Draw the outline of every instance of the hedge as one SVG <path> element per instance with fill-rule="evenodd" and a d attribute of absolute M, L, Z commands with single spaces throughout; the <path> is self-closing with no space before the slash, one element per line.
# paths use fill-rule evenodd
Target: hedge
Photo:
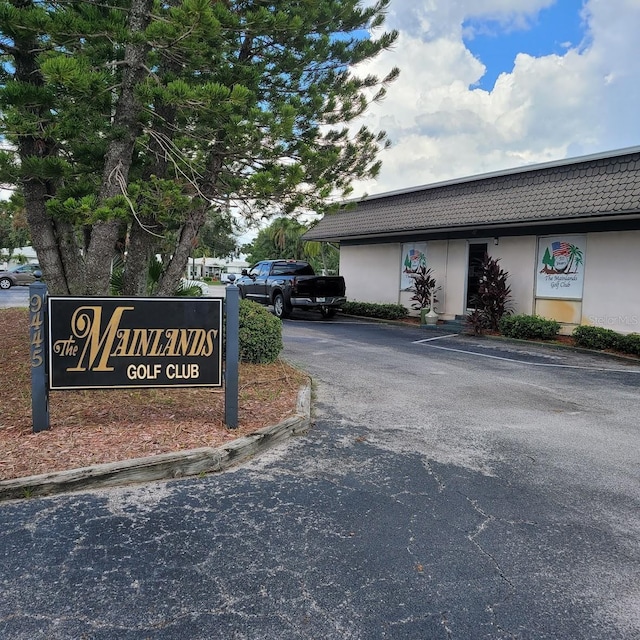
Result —
<path fill-rule="evenodd" d="M 551 340 L 555 338 L 560 328 L 560 324 L 556 321 L 546 319 L 536 315 L 531 315 L 522 314 L 518 315 L 503 316 L 500 321 L 499 326 L 500 332 L 505 336 L 518 339 L 530 339 Z"/>
<path fill-rule="evenodd" d="M 408 313 L 407 308 L 399 304 L 390 304 L 370 303 L 353 301 L 349 301 L 342 304 L 341 308 L 343 313 L 351 315 L 370 317 L 385 319 L 401 319 L 407 317 Z"/>

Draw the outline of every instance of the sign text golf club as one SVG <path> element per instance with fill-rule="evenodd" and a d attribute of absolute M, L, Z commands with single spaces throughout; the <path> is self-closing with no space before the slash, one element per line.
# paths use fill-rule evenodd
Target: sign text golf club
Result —
<path fill-rule="evenodd" d="M 222 300 L 211 298 L 82 298 L 49 296 L 48 300 L 49 388 L 53 390 L 137 387 L 185 387 L 222 385 Z"/>

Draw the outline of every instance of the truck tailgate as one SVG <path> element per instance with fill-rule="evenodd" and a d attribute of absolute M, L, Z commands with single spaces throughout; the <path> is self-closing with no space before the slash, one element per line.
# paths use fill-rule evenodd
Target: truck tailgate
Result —
<path fill-rule="evenodd" d="M 344 279 L 340 276 L 309 276 L 297 278 L 295 283 L 296 295 L 302 297 L 324 297 L 345 296 L 345 284 Z"/>

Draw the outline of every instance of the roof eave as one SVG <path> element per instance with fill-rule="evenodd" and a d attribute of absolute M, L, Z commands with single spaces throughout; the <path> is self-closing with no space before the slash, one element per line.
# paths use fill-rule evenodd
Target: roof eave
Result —
<path fill-rule="evenodd" d="M 316 237 L 310 236 L 307 240 L 321 242 L 339 242 L 344 241 L 381 239 L 391 237 L 408 237 L 420 235 L 440 234 L 453 232 L 458 233 L 466 231 L 477 232 L 484 230 L 490 231 L 497 229 L 515 229 L 522 227 L 563 225 L 568 223 L 591 222 L 604 222 L 608 221 L 640 219 L 640 209 L 631 211 L 612 214 L 605 214 L 599 213 L 576 216 L 554 217 L 541 218 L 513 221 L 483 222 L 484 223 L 444 226 L 417 228 L 406 230 L 390 230 L 381 232 L 358 234 L 347 234 L 325 235 Z"/>

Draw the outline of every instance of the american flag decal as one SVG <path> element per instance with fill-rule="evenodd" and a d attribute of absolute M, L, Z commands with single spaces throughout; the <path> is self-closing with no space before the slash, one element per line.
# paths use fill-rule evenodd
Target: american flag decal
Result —
<path fill-rule="evenodd" d="M 570 253 L 571 245 L 566 242 L 552 242 L 552 252 L 554 257 L 565 256 L 563 257 L 568 257 Z"/>

